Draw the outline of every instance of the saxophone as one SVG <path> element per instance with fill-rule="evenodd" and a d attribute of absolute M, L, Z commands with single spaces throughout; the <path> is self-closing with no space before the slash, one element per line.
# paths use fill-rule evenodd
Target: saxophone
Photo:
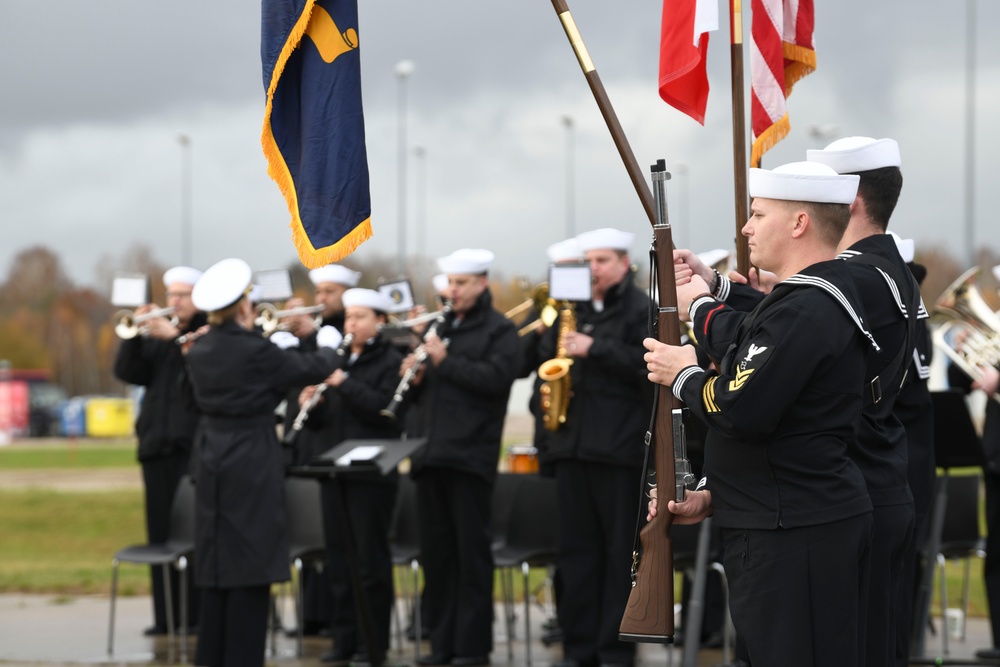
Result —
<path fill-rule="evenodd" d="M 538 377 L 543 381 L 540 391 L 544 427 L 550 431 L 557 431 L 567 420 L 567 413 L 570 399 L 571 385 L 570 366 L 574 363 L 566 354 L 565 340 L 567 332 L 576 330 L 576 318 L 572 303 L 564 301 L 560 309 L 559 318 L 559 328 L 556 357 L 542 363 L 537 370 Z"/>

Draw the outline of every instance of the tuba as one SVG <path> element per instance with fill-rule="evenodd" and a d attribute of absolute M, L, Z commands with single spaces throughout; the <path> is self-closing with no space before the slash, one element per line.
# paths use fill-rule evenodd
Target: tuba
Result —
<path fill-rule="evenodd" d="M 543 381 L 540 391 L 544 427 L 550 431 L 556 431 L 566 422 L 571 390 L 570 368 L 574 361 L 566 355 L 565 341 L 566 333 L 576 330 L 576 320 L 573 304 L 564 300 L 559 312 L 559 327 L 556 357 L 542 363 L 537 370 L 538 377 Z"/>
<path fill-rule="evenodd" d="M 934 344 L 957 366 L 974 381 L 982 375 L 981 367 L 988 366 L 1000 368 L 1000 319 L 985 301 L 976 283 L 980 269 L 976 266 L 963 274 L 949 286 L 935 304 L 933 320 L 938 325 L 932 336 Z M 1000 394 L 994 393 L 991 398 L 1000 401 Z M 956 335 L 964 337 L 956 342 Z"/>

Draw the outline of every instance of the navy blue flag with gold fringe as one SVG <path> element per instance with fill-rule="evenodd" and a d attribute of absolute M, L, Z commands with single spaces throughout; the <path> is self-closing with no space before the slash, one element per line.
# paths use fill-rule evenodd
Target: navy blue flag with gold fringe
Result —
<path fill-rule="evenodd" d="M 357 0 L 262 0 L 261 53 L 264 85 L 267 95 L 261 142 L 268 164 L 268 173 L 278 185 L 289 206 L 293 239 L 303 265 L 313 269 L 344 258 L 371 236 L 371 207 L 361 90 Z"/>

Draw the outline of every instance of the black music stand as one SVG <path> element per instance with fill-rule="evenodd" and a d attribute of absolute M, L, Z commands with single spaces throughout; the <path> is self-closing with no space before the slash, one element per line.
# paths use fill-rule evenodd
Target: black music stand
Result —
<path fill-rule="evenodd" d="M 930 607 L 936 559 L 940 547 L 947 504 L 949 470 L 953 468 L 970 467 L 982 467 L 986 461 L 980 438 L 974 427 L 966 400 L 965 393 L 957 389 L 930 392 L 933 404 L 934 422 L 933 430 L 936 466 L 943 470 L 936 481 L 927 543 L 922 554 L 923 568 L 914 606 L 914 614 L 911 638 L 911 664 L 980 664 L 979 662 L 945 657 L 925 657 L 925 635 L 930 616 Z"/>
<path fill-rule="evenodd" d="M 393 472 L 402 460 L 410 456 L 427 442 L 426 437 L 402 440 L 346 440 L 320 455 L 304 466 L 292 467 L 289 471 L 290 475 L 314 478 L 333 485 L 334 508 L 338 523 L 342 526 L 348 569 L 358 617 L 368 652 L 368 661 L 372 667 L 381 667 L 385 662 L 387 647 L 379 646 L 374 635 L 374 625 L 368 600 L 361 581 L 356 544 L 347 511 L 343 480 L 377 479 Z M 343 461 L 344 457 L 353 452 L 372 452 L 371 448 L 377 448 L 377 454 L 347 463 Z"/>

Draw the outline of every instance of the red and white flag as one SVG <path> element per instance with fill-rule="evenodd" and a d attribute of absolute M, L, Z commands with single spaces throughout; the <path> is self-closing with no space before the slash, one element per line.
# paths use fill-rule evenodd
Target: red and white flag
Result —
<path fill-rule="evenodd" d="M 703 125 L 709 90 L 705 58 L 708 42 L 708 32 L 718 30 L 718 0 L 664 0 L 661 29 L 659 80 L 659 94 L 664 101 Z"/>
<path fill-rule="evenodd" d="M 796 82 L 816 69 L 816 57 L 813 39 L 814 25 L 814 11 L 813 0 L 752 0 L 752 42 L 750 51 L 752 88 L 751 103 L 751 121 L 754 140 L 751 151 L 751 167 L 759 166 L 762 155 L 786 136 L 790 128 L 786 105 L 786 100 Z"/>

